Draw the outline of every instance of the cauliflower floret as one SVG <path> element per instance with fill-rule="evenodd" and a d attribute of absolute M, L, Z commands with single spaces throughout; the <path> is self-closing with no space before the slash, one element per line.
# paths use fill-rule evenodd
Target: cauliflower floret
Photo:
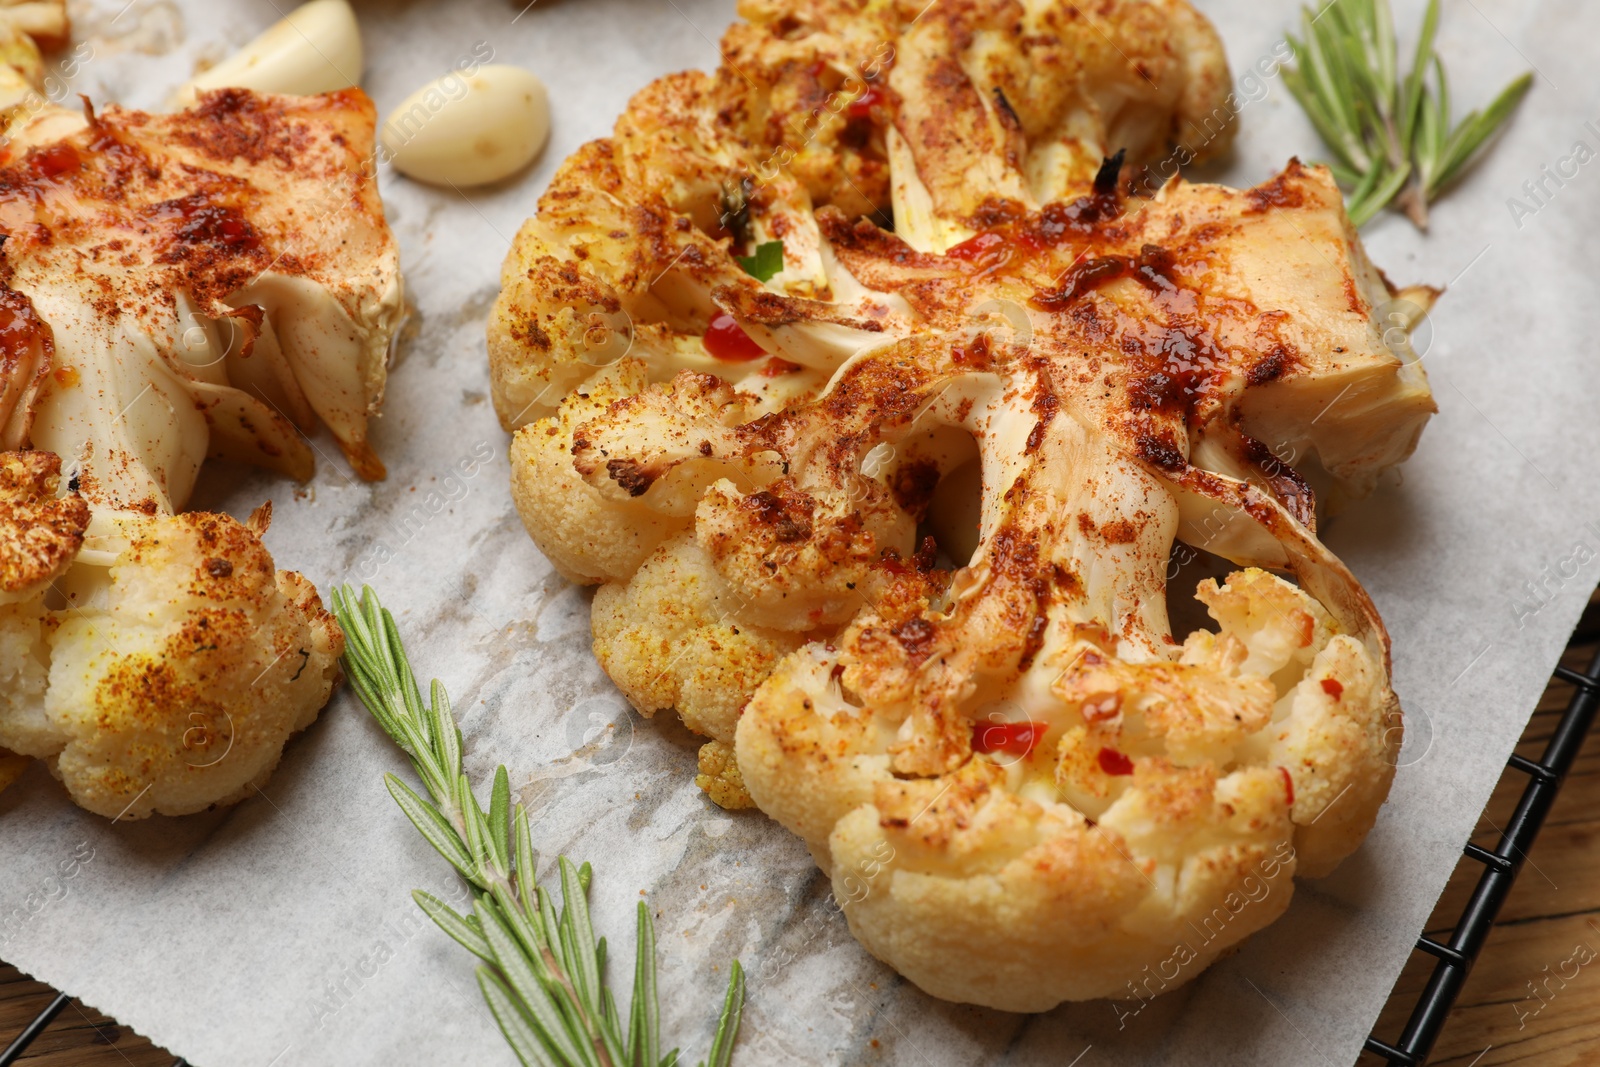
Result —
<path fill-rule="evenodd" d="M 755 807 L 754 803 L 744 785 L 733 745 L 728 742 L 712 740 L 701 747 L 698 753 L 696 783 L 719 807 L 730 810 L 740 810 Z"/>
<path fill-rule="evenodd" d="M 1324 877 L 1358 847 L 1372 827 L 1394 776 L 1402 731 L 1399 703 L 1383 677 L 1382 668 L 1359 642 L 1347 635 L 1335 635 L 1317 653 L 1313 664 L 1291 694 L 1289 710 L 1274 721 L 1267 761 L 1284 769 L 1291 779 L 1294 796 L 1295 845 L 1302 873 L 1308 877 Z"/>
<path fill-rule="evenodd" d="M 0 745 L 26 756 L 46 756 L 60 749 L 60 735 L 43 711 L 49 659 L 45 641 L 47 621 L 44 598 L 49 585 L 65 573 L 81 547 L 89 521 L 89 509 L 77 495 L 59 497 L 60 457 L 44 452 L 0 452 Z"/>
<path fill-rule="evenodd" d="M 0 606 L 0 744 L 22 755 L 45 756 L 59 750 L 60 736 L 43 709 L 48 675 L 48 654 L 44 639 L 46 615 L 41 597 L 25 602 Z"/>
<path fill-rule="evenodd" d="M 175 517 L 91 510 L 77 493 L 60 496 L 60 458 L 49 452 L 0 453 L 0 750 L 46 760 L 80 806 L 110 817 L 141 818 L 153 813 L 183 814 L 240 798 L 249 786 L 263 785 L 290 735 L 313 722 L 337 676 L 343 636 L 309 584 L 293 572 L 277 572 L 259 539 L 271 518 L 266 506 L 246 526 L 224 516 L 193 512 Z"/>
<path fill-rule="evenodd" d="M 710 294 L 726 286 L 759 292 L 760 285 L 727 256 L 728 240 L 710 237 L 664 204 L 624 205 L 614 142 L 596 141 L 584 146 L 560 168 L 540 203 L 539 214 L 520 229 L 502 269 L 502 291 L 489 320 L 488 341 L 493 399 L 503 427 L 513 430 L 552 413 L 564 398 L 625 357 L 638 361 L 647 383 L 665 381 L 681 371 L 716 371 L 736 382 L 752 397 L 772 396 L 774 403 L 819 386 L 822 378 L 771 356 L 749 360 L 734 374 L 700 340 L 719 311 Z"/>
<path fill-rule="evenodd" d="M 1226 101 L 1229 80 L 1222 45 L 1211 25 L 1185 0 L 1114 0 L 1092 15 L 1054 0 L 982 0 L 975 4 L 931 6 L 905 31 L 888 82 L 899 104 L 888 138 L 896 233 L 917 250 L 942 252 L 1018 210 L 1031 210 L 1088 184 L 1108 156 L 1139 169 L 1171 150 L 1156 186 L 1177 169 L 1173 160 L 1187 162 L 1222 152 L 1232 141 L 1236 117 Z"/>
<path fill-rule="evenodd" d="M 812 644 L 778 666 L 740 719 L 736 749 L 745 786 L 758 807 L 807 839 L 863 945 L 935 996 L 1018 1011 L 1043 1011 L 1062 1001 L 1121 995 L 1148 965 L 1178 953 L 1172 982 L 1193 977 L 1223 950 L 1277 918 L 1290 901 L 1294 873 L 1326 873 L 1364 837 L 1392 778 L 1399 710 L 1363 642 L 1333 631 L 1325 612 L 1300 590 L 1262 571 L 1247 570 L 1205 593 L 1221 632 L 1192 634 L 1180 661 L 1119 658 L 1117 642 L 1094 628 L 1063 629 L 1014 688 L 1034 700 L 1023 748 L 985 743 L 984 733 L 1017 725 L 983 719 L 984 693 L 958 690 L 974 711 L 922 721 L 930 681 L 900 699 L 868 685 L 917 652 L 873 637 L 888 620 L 859 619 L 834 653 Z M 918 732 L 931 729 L 941 751 L 960 754 L 946 773 L 907 780 L 902 764 Z M 958 618 L 931 620 L 931 656 L 959 656 Z M 1251 659 L 1250 645 L 1271 648 L 1285 659 Z M 1304 633 L 1307 643 L 1285 646 L 1283 632 Z"/>
<path fill-rule="evenodd" d="M 602 495 L 573 470 L 574 431 L 617 401 L 642 387 L 643 367 L 636 361 L 628 360 L 607 369 L 561 403 L 559 413 L 517 431 L 510 450 L 513 498 L 524 525 L 563 577 L 579 583 L 626 580 L 664 539 L 687 524 L 682 518 L 661 515 L 639 503 Z"/>
<path fill-rule="evenodd" d="M 172 517 L 115 516 L 89 539 L 92 550 L 115 555 L 108 569 L 81 564 L 63 584 L 71 606 L 53 619 L 46 713 L 65 741 L 52 763 L 77 804 L 107 817 L 142 818 L 154 813 L 185 814 L 236 800 L 267 781 L 288 738 L 314 721 L 338 677 L 344 637 L 308 582 L 294 572 L 277 572 L 259 537 L 268 518 L 262 514 L 249 527 L 224 516 L 190 513 Z"/>
<path fill-rule="evenodd" d="M 1004 772 L 986 760 L 976 760 L 944 781 L 885 782 L 874 791 L 874 803 L 853 810 L 833 830 L 834 892 L 862 944 L 935 996 L 1022 1011 L 1044 1011 L 1063 1001 L 1129 994 L 1148 968 L 1159 967 L 1168 984 L 1184 980 L 1205 969 L 1225 948 L 1279 918 L 1292 896 L 1293 853 L 1275 847 L 1286 823 L 1275 773 L 1236 776 L 1220 784 L 1211 770 L 1141 769 L 1117 810 L 1107 816 L 1118 828 L 1098 827 L 1060 805 L 1041 804 L 1005 791 Z"/>
<path fill-rule="evenodd" d="M 602 667 L 638 710 L 647 717 L 666 709 L 676 709 L 688 729 L 725 743 L 732 743 L 738 716 L 753 693 L 780 659 L 803 644 L 803 636 L 740 622 L 742 603 L 733 587 L 720 576 L 703 549 L 686 533 L 661 545 L 626 583 L 607 584 L 596 592 L 592 612 L 595 653 Z"/>

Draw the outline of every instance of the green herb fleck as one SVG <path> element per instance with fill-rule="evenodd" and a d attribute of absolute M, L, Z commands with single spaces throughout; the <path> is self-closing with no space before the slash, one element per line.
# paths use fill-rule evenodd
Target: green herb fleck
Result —
<path fill-rule="evenodd" d="M 760 243 L 752 256 L 735 257 L 745 271 L 760 281 L 766 282 L 784 269 L 784 246 L 781 240 Z"/>

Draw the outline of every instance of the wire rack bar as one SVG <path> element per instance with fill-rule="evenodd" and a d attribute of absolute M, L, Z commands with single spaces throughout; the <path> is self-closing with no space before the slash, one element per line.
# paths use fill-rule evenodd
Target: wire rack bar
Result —
<path fill-rule="evenodd" d="M 1583 673 L 1559 666 L 1552 675 L 1577 687 L 1538 762 L 1516 754 L 1507 761 L 1507 768 L 1526 775 L 1529 779 L 1514 813 L 1492 851 L 1468 842 L 1462 854 L 1482 864 L 1485 868 L 1448 941 L 1419 938 L 1415 948 L 1435 956 L 1438 961 L 1396 1044 L 1391 1044 L 1371 1034 L 1365 1041 L 1365 1050 L 1384 1058 L 1395 1067 L 1418 1067 L 1425 1063 L 1516 879 L 1524 861 L 1600 709 L 1600 652 Z"/>
<path fill-rule="evenodd" d="M 51 1023 L 70 1001 L 69 995 L 62 993 L 57 995 L 23 1031 L 0 1054 L 0 1067 L 10 1067 L 33 1042 Z"/>

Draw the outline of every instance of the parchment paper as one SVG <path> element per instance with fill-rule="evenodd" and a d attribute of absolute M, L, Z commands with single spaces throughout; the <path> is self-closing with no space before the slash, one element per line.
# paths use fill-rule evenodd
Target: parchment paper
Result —
<path fill-rule="evenodd" d="M 1600 570 L 1600 428 L 1593 387 L 1600 305 L 1593 292 L 1600 185 L 1600 107 L 1592 72 L 1600 9 L 1576 0 L 1447 3 L 1440 38 L 1460 105 L 1478 105 L 1520 70 L 1538 68 L 1535 89 L 1493 155 L 1436 209 L 1430 236 L 1389 215 L 1366 231 L 1372 256 L 1398 282 L 1448 284 L 1422 346 L 1442 410 L 1400 477 L 1328 527 L 1328 539 L 1373 593 L 1391 631 L 1409 732 L 1392 796 L 1366 846 L 1329 880 L 1300 884 L 1288 915 L 1192 985 L 1143 1006 L 1092 1002 L 1029 1018 L 935 1002 L 898 978 L 855 945 L 800 843 L 758 814 L 722 813 L 691 784 L 696 744 L 678 728 L 633 719 L 589 654 L 588 595 L 561 582 L 522 531 L 507 494 L 506 440 L 488 405 L 483 329 L 503 253 L 555 165 L 585 139 L 604 134 L 631 92 L 666 70 L 713 65 L 731 0 L 374 0 L 358 3 L 369 56 L 365 85 L 385 109 L 483 43 L 546 79 L 554 108 L 554 137 L 533 174 L 470 196 L 382 178 L 417 311 L 375 437 L 391 478 L 378 486 L 354 481 L 325 436 L 317 479 L 304 491 L 239 469 L 208 473 L 197 503 L 242 514 L 268 496 L 277 503 L 269 544 L 279 562 L 317 581 L 370 580 L 402 618 L 422 676 L 442 675 L 457 700 L 475 777 L 508 763 L 548 866 L 558 852 L 596 862 L 594 908 L 625 990 L 634 901 L 644 891 L 659 911 L 665 1032 L 690 1055 L 704 1055 L 728 961 L 737 954 L 752 976 L 740 1064 L 1350 1064 L 1433 904 Z M 408 769 L 347 691 L 296 741 L 263 794 L 222 813 L 121 825 L 79 812 L 39 767 L 0 801 L 0 957 L 98 1007 L 202 1067 L 514 1062 L 479 999 L 470 958 L 419 918 L 407 893 L 422 886 L 459 901 L 459 890 L 384 792 L 381 773 Z M 74 8 L 89 55 L 66 85 L 97 98 L 157 107 L 200 57 L 218 58 L 279 16 L 271 0 L 96 0 Z M 1242 135 L 1223 179 L 1244 185 L 1269 177 L 1291 154 L 1322 155 L 1273 65 L 1294 4 L 1210 0 L 1240 82 Z M 1400 26 L 1417 25 L 1420 3 L 1397 3 Z"/>

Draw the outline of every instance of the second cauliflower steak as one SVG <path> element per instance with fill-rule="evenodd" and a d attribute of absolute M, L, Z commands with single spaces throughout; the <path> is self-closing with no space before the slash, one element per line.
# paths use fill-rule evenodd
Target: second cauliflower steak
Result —
<path fill-rule="evenodd" d="M 8 133 L 0 164 L 0 403 L 0 565 L 0 753 L 44 759 L 81 806 L 114 819 L 188 813 L 239 799 L 270 775 L 289 737 L 314 721 L 336 682 L 344 638 L 305 578 L 276 568 L 263 543 L 270 507 L 241 523 L 222 515 L 184 512 L 200 466 L 210 456 L 249 462 L 304 481 L 315 465 L 307 434 L 323 421 L 361 477 L 384 476 L 366 432 L 383 394 L 388 350 L 404 311 L 397 248 L 384 218 L 371 162 L 376 110 L 359 89 L 304 99 L 223 89 L 176 115 L 156 115 L 116 108 L 71 112 L 33 100 L 0 108 Z"/>
<path fill-rule="evenodd" d="M 1313 455 L 1332 487 L 1357 495 L 1410 452 L 1434 406 L 1420 364 L 1379 315 L 1395 294 L 1364 254 L 1328 174 L 1296 163 L 1250 191 L 1168 181 L 1149 199 L 1126 194 L 1129 180 L 1222 147 L 1229 137 L 1226 66 L 1214 32 L 1183 0 L 1102 2 L 1096 15 L 1047 0 L 912 4 L 750 0 L 725 41 L 723 70 L 666 77 L 638 94 L 611 139 L 584 146 L 560 171 L 509 256 L 489 340 L 498 411 L 515 434 L 514 490 L 523 521 L 563 575 L 595 584 L 595 652 L 642 713 L 674 707 L 708 742 L 699 781 L 723 805 L 752 803 L 806 840 L 863 945 L 933 995 L 1014 1010 L 1045 1010 L 1062 1001 L 1129 994 L 1146 967 L 1175 958 L 1184 981 L 1288 906 L 1294 874 L 1323 875 L 1361 843 L 1387 793 L 1401 732 L 1384 628 L 1362 587 L 1317 539 L 1313 489 L 1290 463 Z M 1217 628 L 1172 637 L 1165 594 L 1175 538 L 1243 568 L 1198 590 Z M 762 283 L 733 258 L 781 240 L 782 269 Z M 977 513 L 961 513 L 959 485 L 977 486 Z"/>

